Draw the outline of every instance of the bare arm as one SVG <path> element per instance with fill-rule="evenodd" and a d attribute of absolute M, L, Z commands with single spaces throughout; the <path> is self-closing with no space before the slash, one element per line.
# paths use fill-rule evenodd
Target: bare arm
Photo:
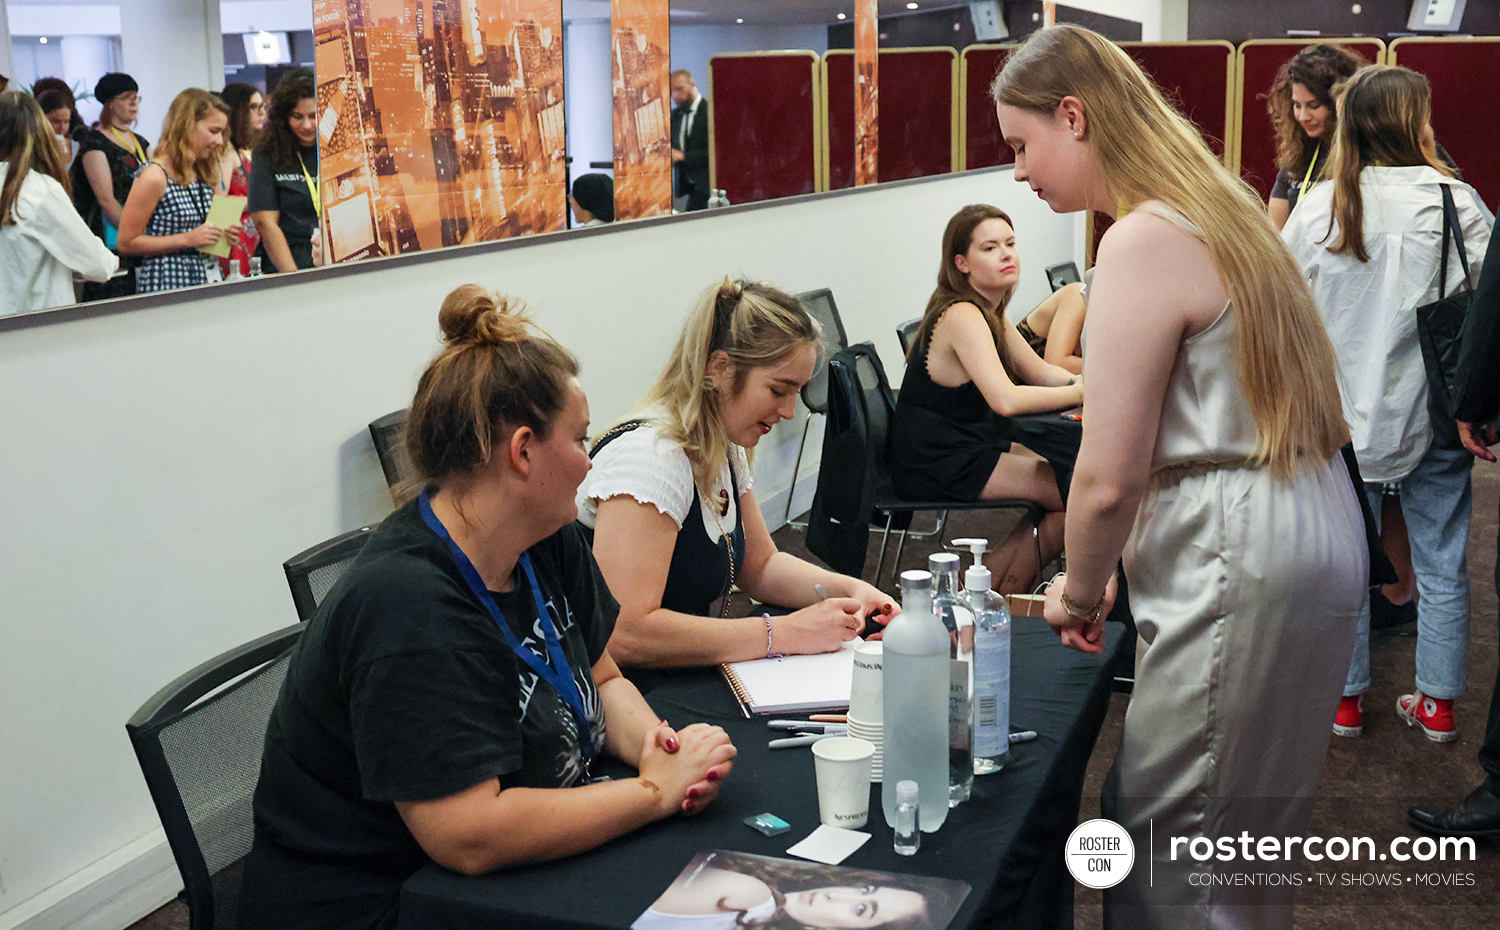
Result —
<path fill-rule="evenodd" d="M 721 619 L 695 616 L 665 609 L 661 605 L 679 528 L 672 517 L 625 494 L 598 503 L 593 552 L 607 583 L 621 606 L 609 649 L 619 661 L 631 666 L 672 667 L 712 664 L 765 657 L 767 650 L 765 623 L 760 617 Z M 835 599 L 784 617 L 773 618 L 773 639 L 776 650 L 785 653 L 829 652 L 857 634 L 856 602 Z M 747 563 L 750 548 L 747 527 Z"/>
<path fill-rule="evenodd" d="M 989 325 L 977 307 L 968 303 L 958 303 L 948 309 L 939 320 L 933 332 L 928 353 L 929 372 L 935 380 L 946 375 L 950 385 L 972 379 L 993 411 L 1003 416 L 1013 416 L 1075 406 L 1083 402 L 1082 385 L 1064 385 L 1072 374 L 1041 361 L 1010 324 L 1006 325 L 1007 348 L 1021 377 L 1038 376 L 1042 383 L 1062 385 L 1055 387 L 1013 383 L 1001 362 Z"/>
<path fill-rule="evenodd" d="M 1289 200 L 1282 198 L 1272 198 L 1268 200 L 1267 210 L 1268 215 L 1278 232 L 1283 229 L 1289 217 L 1291 209 Z"/>
<path fill-rule="evenodd" d="M 1084 374 L 1092 389 L 1069 500 L 1066 539 L 1068 573 L 1050 592 L 1046 618 L 1061 631 L 1064 644 L 1099 652 L 1098 627 L 1086 631 L 1063 614 L 1058 599 L 1063 590 L 1080 606 L 1095 603 L 1114 574 L 1150 476 L 1163 399 L 1182 338 L 1212 322 L 1227 299 L 1205 245 L 1165 220 L 1137 211 L 1114 225 L 1103 240 L 1090 297 L 1091 338 L 1122 351 L 1089 353 Z"/>
<path fill-rule="evenodd" d="M 823 599 L 816 594 L 819 586 L 832 598 L 852 599 L 859 602 L 858 618 L 877 612 L 887 619 L 900 612 L 891 598 L 862 580 L 823 569 L 788 553 L 778 551 L 765 524 L 763 516 L 752 492 L 747 491 L 740 496 L 740 509 L 746 540 L 745 564 L 739 586 L 758 601 L 788 607 L 817 605 Z"/>
<path fill-rule="evenodd" d="M 1087 304 L 1082 295 L 1082 283 L 1065 286 L 1052 296 L 1057 299 L 1057 306 L 1052 318 L 1043 359 L 1074 374 L 1081 374 L 1083 365 L 1081 346 L 1081 336 L 1087 310 Z"/>
<path fill-rule="evenodd" d="M 169 236 L 151 236 L 145 234 L 145 228 L 166 190 L 167 182 L 165 172 L 158 167 L 154 170 L 149 168 L 137 176 L 125 206 L 118 232 L 117 247 L 121 255 L 158 256 L 211 245 L 227 234 L 225 230 L 205 223 L 189 231 Z M 238 233 L 229 233 L 232 239 Z"/>
<path fill-rule="evenodd" d="M 266 252 L 278 272 L 285 273 L 296 271 L 297 267 L 284 234 L 279 226 L 279 211 L 256 211 L 251 214 Z"/>
<path fill-rule="evenodd" d="M 85 176 L 95 197 L 106 219 L 118 229 L 121 223 L 123 206 L 115 199 L 112 177 L 109 170 L 107 156 L 100 150 L 92 150 L 82 155 Z"/>
<path fill-rule="evenodd" d="M 607 733 L 606 742 L 640 736 L 634 755 L 639 761 L 640 777 L 570 788 L 505 788 L 497 777 L 437 800 L 396 803 L 396 808 L 421 848 L 440 865 L 469 874 L 478 874 L 508 865 L 559 858 L 581 852 L 682 809 L 694 790 L 695 811 L 713 797 L 736 752 L 723 730 L 697 723 L 672 736 L 665 725 L 642 726 L 645 720 L 656 721 L 634 687 L 622 679 L 608 654 L 593 667 L 607 718 L 624 732 L 618 736 Z M 664 745 L 669 738 L 678 744 L 675 751 Z"/>

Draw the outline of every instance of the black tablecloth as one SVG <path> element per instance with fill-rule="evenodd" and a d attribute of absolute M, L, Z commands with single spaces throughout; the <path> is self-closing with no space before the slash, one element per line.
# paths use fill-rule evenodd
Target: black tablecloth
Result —
<path fill-rule="evenodd" d="M 1062 500 L 1066 504 L 1082 436 L 1082 421 L 1064 418 L 1059 411 L 1016 416 L 1009 419 L 1010 437 L 1046 459 L 1053 469 Z"/>
<path fill-rule="evenodd" d="M 409 879 L 402 888 L 399 926 L 411 930 L 454 928 L 627 928 L 670 883 L 697 852 L 714 847 L 778 857 L 819 825 L 812 754 L 806 748 L 769 751 L 764 720 L 744 720 L 716 670 L 703 670 L 655 690 L 648 698 L 655 710 L 677 727 L 700 719 L 726 727 L 740 751 L 735 768 L 714 803 L 700 816 L 668 818 L 574 858 L 467 878 L 431 864 Z M 1110 692 L 1109 666 L 1126 635 L 1118 624 L 1109 624 L 1104 655 L 1095 656 L 1064 649 L 1040 618 L 1017 618 L 1013 625 L 1011 729 L 1036 729 L 1038 739 L 1013 746 L 1003 771 L 976 779 L 973 800 L 951 811 L 940 832 L 923 835 L 921 850 L 914 858 L 894 855 L 891 832 L 881 813 L 879 784 L 872 786 L 870 840 L 842 864 L 851 867 L 924 874 L 967 881 L 974 887 L 952 927 L 1072 928 L 1073 884 L 1062 859 L 1065 842 L 1077 820 L 1085 768 L 1107 709 Z M 741 823 L 744 817 L 770 811 L 791 823 L 791 832 L 768 838 Z"/>

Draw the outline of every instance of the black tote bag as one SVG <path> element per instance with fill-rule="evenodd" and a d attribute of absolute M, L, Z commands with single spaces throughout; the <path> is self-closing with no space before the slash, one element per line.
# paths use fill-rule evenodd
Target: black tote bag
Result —
<path fill-rule="evenodd" d="M 1439 300 L 1416 308 L 1417 331 L 1429 389 L 1429 413 L 1432 423 L 1434 446 L 1444 449 L 1462 449 L 1455 421 L 1458 397 L 1456 385 L 1458 364 L 1473 293 L 1464 238 L 1450 186 L 1441 184 L 1444 213 L 1442 247 L 1439 276 Z M 1446 293 L 1449 245 L 1450 239 L 1455 243 L 1463 274 L 1463 285 L 1452 296 Z"/>

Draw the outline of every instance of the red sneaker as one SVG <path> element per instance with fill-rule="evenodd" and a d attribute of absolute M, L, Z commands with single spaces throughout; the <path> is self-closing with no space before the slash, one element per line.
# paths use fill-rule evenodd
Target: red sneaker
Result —
<path fill-rule="evenodd" d="M 1341 699 L 1333 726 L 1333 732 L 1337 735 L 1348 737 L 1356 737 L 1362 734 L 1363 716 L 1362 706 L 1364 694 L 1345 696 Z"/>
<path fill-rule="evenodd" d="M 1427 738 L 1437 742 L 1449 742 L 1458 738 L 1453 713 L 1453 701 L 1449 699 L 1438 699 L 1427 696 L 1418 691 L 1398 698 L 1396 708 L 1399 716 L 1410 726 L 1420 726 Z"/>

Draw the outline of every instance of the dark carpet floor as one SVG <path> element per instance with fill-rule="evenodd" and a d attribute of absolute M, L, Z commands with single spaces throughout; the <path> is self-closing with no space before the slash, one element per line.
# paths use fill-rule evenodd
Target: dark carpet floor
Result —
<path fill-rule="evenodd" d="M 1357 739 L 1331 738 L 1311 832 L 1326 836 L 1371 836 L 1382 850 L 1392 837 L 1421 835 L 1405 824 L 1405 808 L 1424 799 L 1457 800 L 1482 778 L 1474 755 L 1482 735 L 1497 662 L 1497 605 L 1494 587 L 1500 467 L 1479 463 L 1474 472 L 1474 514 L 1468 551 L 1473 602 L 1467 694 L 1455 703 L 1460 739 L 1448 744 L 1435 744 L 1402 723 L 1393 710 L 1397 696 L 1412 690 L 1415 637 L 1376 638 L 1372 645 L 1372 687 L 1366 700 L 1365 734 Z M 1397 889 L 1359 884 L 1358 876 L 1391 871 L 1384 866 L 1344 863 L 1325 871 L 1343 876 L 1331 886 L 1304 886 L 1299 894 L 1295 925 L 1300 930 L 1399 930 L 1494 930 L 1500 926 L 1500 843 L 1481 842 L 1473 862 L 1413 865 L 1406 872 L 1455 877 L 1473 884 Z M 1127 697 L 1116 694 L 1091 761 L 1080 818 L 1098 817 L 1098 791 L 1118 745 Z M 973 535 L 1001 538 L 1014 518 L 971 513 L 954 515 L 944 539 Z M 186 910 L 174 901 L 128 930 L 187 930 Z M 1075 928 L 1091 930 L 1102 925 L 1101 894 L 1078 887 Z M 937 546 L 937 540 L 917 540 L 907 547 L 902 567 L 918 567 Z M 806 556 L 801 533 L 786 527 L 773 535 L 781 549 Z M 873 576 L 877 545 L 872 541 L 864 577 Z"/>

